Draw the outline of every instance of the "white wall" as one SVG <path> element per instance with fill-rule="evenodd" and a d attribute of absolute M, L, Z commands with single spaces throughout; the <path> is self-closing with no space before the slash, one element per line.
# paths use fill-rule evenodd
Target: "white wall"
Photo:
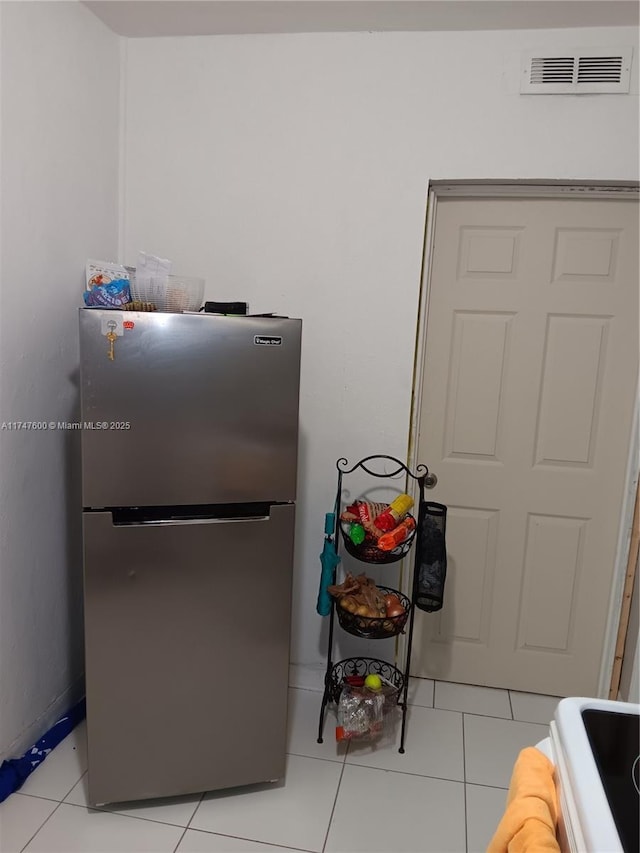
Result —
<path fill-rule="evenodd" d="M 634 29 L 457 33 L 314 34 L 129 40 L 127 44 L 124 185 L 120 250 L 130 263 L 140 248 L 171 257 L 178 272 L 206 276 L 208 298 L 248 300 L 253 311 L 275 310 L 304 318 L 301 405 L 301 454 L 292 661 L 319 666 L 325 651 L 315 610 L 324 512 L 331 509 L 335 487 L 334 462 L 341 454 L 352 460 L 378 451 L 406 458 L 426 194 L 429 178 L 638 179 L 638 88 L 632 96 L 522 97 L 517 94 L 517 51 L 528 48 L 638 43 Z"/>
<path fill-rule="evenodd" d="M 82 5 L 71 2 L 1 2 L 1 169 L 0 422 L 73 420 L 77 412 L 77 311 L 81 298 L 85 257 L 115 257 L 117 242 L 119 82 L 119 39 Z M 0 430 L 0 757 L 18 754 L 45 731 L 51 722 L 82 694 L 81 550 L 79 533 L 78 434 L 59 431 L 10 431 Z"/>

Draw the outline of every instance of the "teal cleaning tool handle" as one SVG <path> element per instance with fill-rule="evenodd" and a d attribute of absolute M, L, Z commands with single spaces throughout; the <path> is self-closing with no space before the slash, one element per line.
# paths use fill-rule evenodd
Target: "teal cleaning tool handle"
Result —
<path fill-rule="evenodd" d="M 324 530 L 325 536 L 331 536 L 334 534 L 335 526 L 335 513 L 331 512 L 332 513 L 326 513 L 325 518 L 325 526 Z"/>
<path fill-rule="evenodd" d="M 340 561 L 340 557 L 336 552 L 335 542 L 331 539 L 335 529 L 335 513 L 327 513 L 325 516 L 325 538 L 323 550 L 320 556 L 321 568 L 321 574 L 316 609 L 318 614 L 322 616 L 330 615 L 332 604 L 331 596 L 328 592 L 328 588 L 333 582 L 335 569 Z"/>

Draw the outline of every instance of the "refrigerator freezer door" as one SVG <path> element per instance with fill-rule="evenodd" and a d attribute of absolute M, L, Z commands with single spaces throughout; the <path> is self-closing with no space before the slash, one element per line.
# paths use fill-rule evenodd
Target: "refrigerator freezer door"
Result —
<path fill-rule="evenodd" d="M 90 804 L 169 796 L 262 782 L 284 777 L 285 761 L 294 505 L 271 506 L 269 516 L 255 519 L 196 521 L 147 525 L 113 526 L 110 512 L 84 513 L 85 569 L 85 612 L 89 793 Z"/>
<path fill-rule="evenodd" d="M 253 501 L 282 502 L 295 500 L 301 329 L 300 320 L 108 311 L 80 309 L 83 488 L 84 507 L 143 506 L 248 502 Z M 111 360 L 105 329 L 109 321 L 119 323 Z"/>

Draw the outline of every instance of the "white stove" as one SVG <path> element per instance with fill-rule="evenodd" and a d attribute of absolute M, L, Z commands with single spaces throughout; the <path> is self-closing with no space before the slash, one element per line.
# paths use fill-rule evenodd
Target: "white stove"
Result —
<path fill-rule="evenodd" d="M 563 853 L 638 853 L 640 817 L 639 744 L 640 720 L 640 705 L 587 698 L 570 698 L 560 701 L 550 726 L 550 738 L 538 744 L 538 748 L 545 752 L 555 765 L 555 780 L 559 803 L 559 819 L 558 838 Z"/>

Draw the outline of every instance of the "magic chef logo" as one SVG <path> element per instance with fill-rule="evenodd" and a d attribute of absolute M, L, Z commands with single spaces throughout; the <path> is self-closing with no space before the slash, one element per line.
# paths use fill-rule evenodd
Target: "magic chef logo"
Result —
<path fill-rule="evenodd" d="M 254 335 L 254 345 L 273 346 L 278 346 L 282 345 L 282 336 L 276 336 Z"/>

